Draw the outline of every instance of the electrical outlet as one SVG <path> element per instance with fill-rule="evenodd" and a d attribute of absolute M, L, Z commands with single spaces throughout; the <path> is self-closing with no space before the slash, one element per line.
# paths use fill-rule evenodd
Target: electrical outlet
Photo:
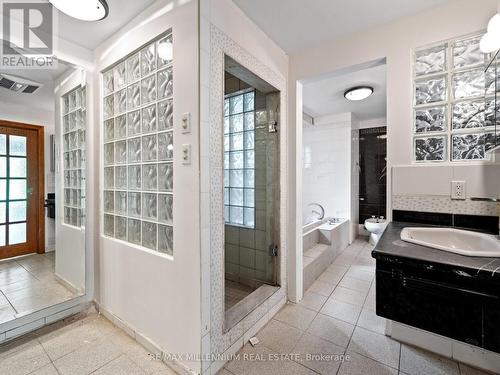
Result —
<path fill-rule="evenodd" d="M 187 165 L 191 164 L 191 145 L 189 144 L 183 144 L 182 147 L 182 163 L 183 165 Z"/>
<path fill-rule="evenodd" d="M 465 200 L 466 198 L 466 182 L 464 181 L 452 181 L 451 184 L 451 199 L 458 200 Z"/>
<path fill-rule="evenodd" d="M 181 117 L 181 131 L 183 134 L 190 133 L 191 131 L 191 122 L 190 113 L 183 113 Z"/>

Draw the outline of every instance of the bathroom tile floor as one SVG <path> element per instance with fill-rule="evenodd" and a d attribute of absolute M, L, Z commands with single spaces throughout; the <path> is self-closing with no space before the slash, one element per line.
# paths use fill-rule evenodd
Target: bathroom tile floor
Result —
<path fill-rule="evenodd" d="M 175 373 L 162 362 L 151 358 L 150 353 L 129 336 L 100 315 L 95 313 L 79 314 L 75 316 L 42 328 L 15 340 L 0 345 L 0 374 L 5 375 L 121 375 L 174 375 Z"/>
<path fill-rule="evenodd" d="M 43 254 L 33 254 L 0 261 L 0 324 L 13 319 L 17 316 L 20 316 L 67 300 L 77 296 L 74 292 L 68 289 L 56 279 L 54 275 L 55 269 L 55 251 Z"/>
<path fill-rule="evenodd" d="M 256 335 L 261 342 L 254 347 L 247 343 L 239 352 L 240 356 L 225 365 L 220 374 L 224 375 L 257 374 L 261 375 L 274 374 L 330 374 L 346 375 L 350 374 L 389 375 L 481 375 L 486 373 L 463 364 L 398 342 L 384 335 L 385 327 L 385 319 L 375 315 L 375 289 L 374 285 L 375 261 L 371 256 L 372 247 L 365 238 L 359 238 L 341 254 L 311 286 L 299 304 L 288 304 Z M 338 360 L 339 355 L 349 355 L 349 360 Z M 292 353 L 292 356 L 280 358 L 275 355 Z"/>

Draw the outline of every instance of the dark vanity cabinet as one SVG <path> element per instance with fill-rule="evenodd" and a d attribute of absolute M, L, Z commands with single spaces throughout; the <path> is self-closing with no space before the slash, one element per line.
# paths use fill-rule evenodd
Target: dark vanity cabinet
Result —
<path fill-rule="evenodd" d="M 482 274 L 476 270 L 456 267 L 417 260 L 380 255 L 376 257 L 376 311 L 377 315 L 405 324 L 496 352 L 500 352 L 500 279 L 491 277 L 491 273 Z"/>

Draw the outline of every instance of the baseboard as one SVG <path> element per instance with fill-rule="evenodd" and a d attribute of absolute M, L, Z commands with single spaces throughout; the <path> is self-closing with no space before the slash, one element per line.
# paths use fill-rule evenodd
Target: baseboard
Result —
<path fill-rule="evenodd" d="M 107 309 L 95 302 L 96 307 L 99 312 L 116 326 L 126 333 L 138 343 L 152 353 L 156 353 L 160 356 L 163 363 L 164 363 L 174 371 L 179 374 L 184 375 L 194 375 L 199 373 L 189 368 L 183 364 L 175 360 L 167 361 L 168 356 L 166 352 L 161 349 L 160 346 L 155 343 L 150 339 L 139 332 L 132 326 Z"/>
<path fill-rule="evenodd" d="M 85 294 L 83 290 L 77 287 L 58 274 L 54 272 L 54 276 L 58 282 L 62 284 L 73 293 L 77 295 L 81 295 Z"/>

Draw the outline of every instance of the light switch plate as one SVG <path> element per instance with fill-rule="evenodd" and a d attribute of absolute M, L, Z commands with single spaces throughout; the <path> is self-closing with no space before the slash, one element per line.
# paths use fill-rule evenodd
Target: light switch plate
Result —
<path fill-rule="evenodd" d="M 466 182 L 464 181 L 452 181 L 451 184 L 451 199 L 458 200 L 465 200 L 466 198 Z"/>
<path fill-rule="evenodd" d="M 190 133 L 191 131 L 191 122 L 190 113 L 183 113 L 181 117 L 181 131 L 183 134 Z"/>
<path fill-rule="evenodd" d="M 191 145 L 189 144 L 183 144 L 182 147 L 182 163 L 183 165 L 187 165 L 191 164 Z"/>

